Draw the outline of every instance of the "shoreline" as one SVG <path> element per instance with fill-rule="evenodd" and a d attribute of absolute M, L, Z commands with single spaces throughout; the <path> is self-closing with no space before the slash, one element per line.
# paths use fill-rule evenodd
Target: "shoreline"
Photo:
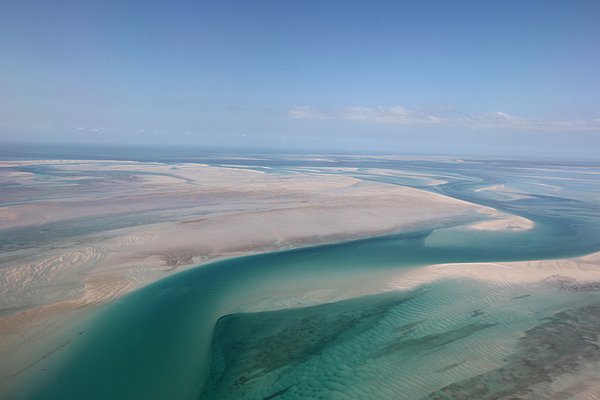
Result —
<path fill-rule="evenodd" d="M 273 303 L 259 304 L 254 297 L 248 305 L 233 311 L 237 313 L 249 313 L 300 308 L 329 303 L 335 303 L 352 298 L 381 294 L 388 292 L 409 292 L 432 283 L 448 280 L 475 280 L 483 283 L 511 287 L 534 285 L 541 284 L 567 291 L 587 291 L 600 289 L 600 282 L 597 278 L 600 270 L 600 251 L 579 257 L 548 260 L 519 261 L 502 263 L 460 263 L 431 265 L 407 269 L 401 273 L 391 274 L 393 278 L 388 281 L 388 286 L 380 285 L 378 289 L 370 292 L 363 287 L 361 294 L 345 292 L 340 298 L 335 292 L 322 292 L 320 297 L 310 293 L 310 301 L 303 304 L 293 304 L 297 299 L 290 293 L 286 294 L 290 304 L 280 303 L 281 297 Z M 77 337 L 78 326 L 83 327 L 86 320 L 94 321 L 104 308 L 98 304 L 90 309 L 78 309 L 76 314 L 65 320 L 67 324 L 62 327 L 63 333 L 55 332 L 55 338 L 43 338 L 47 343 L 52 344 L 42 359 L 31 362 L 34 369 L 21 371 L 22 375 L 11 383 L 18 385 L 20 379 L 29 382 L 38 379 L 43 382 L 53 377 L 44 375 L 42 368 L 46 365 L 53 366 L 60 365 L 69 354 L 69 343 Z M 202 264 L 195 268 L 203 268 Z M 522 279 L 514 279 L 518 275 Z M 175 277 L 172 275 L 164 279 Z M 41 348 L 45 346 L 38 343 Z M 15 386 L 10 385 L 9 390 Z M 373 279 L 380 282 L 379 278 Z M 140 291 L 143 287 L 134 291 Z M 229 259 L 222 261 L 233 261 Z"/>
<path fill-rule="evenodd" d="M 32 239 L 43 241 L 1 255 L 6 265 L 0 272 L 0 299 L 4 302 L 5 314 L 0 319 L 0 352 L 5 376 L 9 376 L 31 364 L 33 356 L 20 357 L 30 343 L 43 336 L 50 328 L 71 321 L 71 313 L 85 315 L 128 294 L 181 271 L 198 268 L 221 259 L 342 242 L 414 230 L 422 227 L 466 221 L 474 222 L 488 219 L 517 218 L 490 208 L 418 189 L 360 180 L 349 176 L 302 174 L 267 174 L 253 170 L 214 167 L 202 164 L 165 164 L 159 163 L 88 161 L 39 161 L 0 162 L 0 183 L 19 183 L 21 192 L 8 192 L 2 201 L 12 203 L 28 200 L 20 205 L 0 207 L 0 228 L 34 229 Z M 50 242 L 34 230 L 39 227 L 68 227 L 95 217 L 116 218 L 124 210 L 128 210 L 131 216 L 152 214 L 165 221 L 86 233 L 62 240 L 59 231 Z M 37 171 L 14 174 L 10 166 L 41 165 L 52 168 L 42 181 L 36 178 Z M 86 188 L 85 195 L 80 194 L 78 187 Z"/>
<path fill-rule="evenodd" d="M 516 225 L 520 229 L 532 229 L 532 221 L 487 207 L 418 189 L 380 183 L 368 182 L 345 176 L 295 174 L 276 176 L 253 171 L 183 164 L 183 179 L 160 178 L 133 180 L 152 197 L 157 184 L 172 188 L 176 194 L 183 196 L 183 200 L 171 199 L 187 211 L 183 214 L 174 214 L 175 220 L 88 234 L 81 237 L 83 241 L 67 253 L 51 249 L 43 261 L 44 270 L 56 270 L 55 284 L 61 285 L 68 296 L 47 302 L 42 296 L 40 305 L 0 318 L 0 327 L 10 325 L 12 330 L 2 329 L 1 346 L 4 357 L 6 376 L 36 362 L 31 354 L 20 359 L 23 347 L 53 326 L 64 324 L 72 326 L 125 295 L 172 276 L 178 272 L 197 268 L 224 259 L 357 240 L 410 231 L 435 224 L 471 222 L 463 228 L 496 231 L 512 231 Z M 225 205 L 211 202 L 203 206 L 189 207 L 190 189 L 186 180 L 197 174 L 212 180 L 203 193 L 216 194 L 225 200 Z M 40 268 L 34 261 L 14 267 L 11 275 L 19 278 L 28 271 L 18 269 L 25 267 L 36 273 Z M 76 271 L 75 281 L 64 282 L 61 273 Z M 131 162 L 119 169 L 138 171 L 139 163 Z M 152 162 L 148 168 L 154 171 L 172 166 Z M 87 162 L 101 165 L 100 171 L 111 170 L 111 162 Z M 85 200 L 78 200 L 74 204 L 83 201 L 82 216 L 90 209 Z M 213 248 L 201 248 L 208 237 Z M 250 185 L 249 191 L 244 192 L 238 183 Z M 78 213 L 71 202 L 67 211 Z M 273 190 L 272 185 L 279 183 L 280 192 Z M 223 186 L 233 187 L 228 193 Z M 137 191 L 127 186 L 128 193 Z M 78 163 L 68 163 L 69 169 Z M 160 205 L 165 198 L 158 196 Z M 240 230 L 240 225 L 251 228 Z M 140 196 L 135 192 L 134 200 Z M 93 246 L 89 242 L 101 243 Z"/>
<path fill-rule="evenodd" d="M 556 259 L 501 262 L 452 263 L 431 265 L 400 272 L 390 282 L 390 290 L 410 290 L 426 284 L 445 279 L 470 279 L 500 285 L 514 285 L 549 284 L 564 290 L 591 290 L 600 289 L 600 252 L 593 252 L 582 256 Z"/>

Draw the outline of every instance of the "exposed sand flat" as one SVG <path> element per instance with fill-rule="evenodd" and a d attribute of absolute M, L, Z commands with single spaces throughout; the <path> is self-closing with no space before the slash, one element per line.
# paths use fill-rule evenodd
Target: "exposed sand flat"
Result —
<path fill-rule="evenodd" d="M 586 256 L 576 258 L 496 263 L 452 263 L 400 269 L 395 272 L 371 273 L 369 277 L 364 277 L 358 285 L 350 283 L 346 287 L 294 292 L 288 287 L 285 292 L 278 295 L 271 293 L 268 298 L 257 296 L 235 312 L 248 312 L 269 311 L 297 307 L 310 306 L 389 291 L 409 291 L 438 281 L 460 279 L 477 280 L 502 287 L 509 287 L 518 285 L 537 284 L 549 285 L 567 291 L 600 291 L 600 251 Z"/>
<path fill-rule="evenodd" d="M 135 280 L 142 284 L 165 276 L 165 272 L 203 262 L 210 259 L 296 246 L 338 241 L 418 228 L 425 225 L 466 217 L 477 219 L 506 217 L 495 210 L 430 193 L 398 186 L 360 181 L 348 176 L 294 174 L 284 175 L 266 174 L 251 170 L 218 168 L 195 164 L 168 165 L 157 163 L 85 162 L 80 164 L 55 162 L 52 167 L 57 170 L 78 168 L 83 176 L 92 171 L 109 172 L 90 182 L 82 182 L 76 199 L 58 198 L 47 200 L 64 185 L 63 177 L 59 175 L 51 188 L 24 204 L 3 207 L 0 228 L 23 228 L 78 219 L 89 225 L 98 224 L 93 219 L 88 222 L 83 218 L 122 216 L 132 219 L 131 227 L 100 229 L 94 233 L 78 235 L 74 244 L 49 243 L 43 235 L 28 248 L 21 249 L 19 254 L 7 253 L 0 275 L 0 298 L 5 308 L 17 309 L 47 302 L 49 298 L 68 299 L 81 291 L 85 277 L 105 270 L 138 271 L 139 275 Z M 142 213 L 145 217 L 150 213 L 163 222 L 139 224 L 135 216 Z M 129 171 L 124 175 L 110 175 L 117 171 Z M 88 199 L 81 199 L 80 191 L 85 191 Z M 493 225 L 485 229 L 496 229 L 502 227 Z"/>
<path fill-rule="evenodd" d="M 438 174 L 418 173 L 406 170 L 378 168 L 367 168 L 345 167 L 321 167 L 317 169 L 320 171 L 345 172 L 360 172 L 380 176 L 388 176 L 410 178 L 425 181 L 427 186 L 436 186 L 448 183 L 448 181 L 442 179 L 438 179 Z M 301 171 L 310 171 L 311 167 L 297 167 L 296 170 Z"/>
<path fill-rule="evenodd" d="M 23 161 L 19 162 L 0 162 L 0 179 L 9 189 L 0 194 L 0 234 L 18 228 L 19 241 L 13 247 L 9 238 L 1 245 L 8 246 L 0 255 L 0 352 L 2 379 L 8 379 L 31 365 L 40 354 L 28 348 L 28 344 L 54 340 L 48 333 L 97 306 L 179 270 L 213 259 L 291 247 L 347 240 L 460 221 L 494 220 L 483 229 L 504 229 L 499 221 L 516 219 L 492 209 L 411 188 L 358 180 L 349 176 L 321 174 L 272 174 L 237 168 L 219 168 L 198 164 L 176 164 L 92 161 L 87 162 Z M 13 168 L 40 164 L 49 169 L 43 178 L 20 173 Z"/>
<path fill-rule="evenodd" d="M 500 185 L 496 185 L 485 187 L 480 188 L 475 190 L 475 192 L 478 192 L 492 190 L 492 191 L 499 190 L 503 190 L 505 186 L 506 185 L 501 184 Z"/>
<path fill-rule="evenodd" d="M 91 184 L 82 184 L 84 189 L 102 199 L 46 200 L 52 193 L 46 194 L 38 201 L 2 208 L 1 228 L 26 227 L 75 219 L 154 212 L 164 215 L 168 222 L 151 223 L 129 228 L 101 230 L 97 233 L 78 236 L 75 244 L 49 244 L 43 235 L 29 248 L 22 249 L 19 254 L 4 254 L 3 268 L 0 272 L 0 298 L 4 307 L 12 309 L 47 303 L 49 296 L 71 298 L 74 292 L 81 290 L 86 275 L 105 270 L 144 269 L 137 280 L 141 283 L 152 281 L 165 275 L 165 271 L 196 264 L 210 259 L 295 246 L 343 240 L 410 229 L 449 218 L 494 215 L 495 211 L 438 195 L 407 188 L 361 181 L 345 176 L 315 176 L 299 174 L 280 176 L 245 170 L 217 168 L 200 165 L 167 166 L 162 164 L 141 164 L 137 170 L 176 173 L 178 178 L 170 180 L 168 176 L 151 176 L 150 185 L 145 178 L 117 180 L 108 189 L 104 182 L 97 183 L 99 193 L 94 192 Z M 89 162 L 79 167 L 87 171 L 95 169 L 114 171 L 110 163 L 101 164 Z M 127 163 L 114 168 L 129 169 L 132 163 Z M 147 269 L 155 269 L 158 273 L 151 274 Z M 156 179 L 166 179 L 157 184 Z"/>
<path fill-rule="evenodd" d="M 424 284 L 443 279 L 468 278 L 504 285 L 541 283 L 543 282 L 560 287 L 565 290 L 600 290 L 600 251 L 586 256 L 568 259 L 542 260 L 518 262 L 447 264 L 434 265 L 401 272 L 391 280 L 390 288 L 403 290 L 415 288 Z"/>
<path fill-rule="evenodd" d="M 58 164 L 62 165 L 75 164 L 80 164 L 84 163 L 89 164 L 97 163 L 116 162 L 120 164 L 134 164 L 138 162 L 134 161 L 125 161 L 117 160 L 119 161 L 105 160 L 94 161 L 86 160 L 68 160 L 46 159 L 40 159 L 38 160 L 22 160 L 0 161 L 0 168 L 5 167 L 16 167 L 20 166 L 41 165 L 53 165 Z"/>
<path fill-rule="evenodd" d="M 9 221 L 14 221 L 18 219 L 19 218 L 19 214 L 13 211 L 10 211 L 3 208 L 0 208 L 0 223 L 6 223 Z"/>
<path fill-rule="evenodd" d="M 524 199 L 529 198 L 530 196 L 515 188 L 511 188 L 505 184 L 498 184 L 496 185 L 488 186 L 479 188 L 474 191 L 477 192 L 489 192 L 488 196 L 489 195 L 494 196 L 499 196 L 502 198 L 513 200 Z"/>
<path fill-rule="evenodd" d="M 495 219 L 487 220 L 471 224 L 467 226 L 468 229 L 477 230 L 509 231 L 521 231 L 534 228 L 534 224 L 531 220 L 515 215 L 509 215 L 498 213 Z"/>

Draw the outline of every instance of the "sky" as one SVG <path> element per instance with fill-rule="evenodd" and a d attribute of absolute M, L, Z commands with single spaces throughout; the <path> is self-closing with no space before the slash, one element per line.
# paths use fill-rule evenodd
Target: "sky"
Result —
<path fill-rule="evenodd" d="M 600 158 L 600 1 L 508 1 L 150 1 L 49 1 L 5 0 L 0 3 L 0 143 L 7 142 L 198 146 L 351 152 L 388 152 L 430 154 L 466 154 Z"/>

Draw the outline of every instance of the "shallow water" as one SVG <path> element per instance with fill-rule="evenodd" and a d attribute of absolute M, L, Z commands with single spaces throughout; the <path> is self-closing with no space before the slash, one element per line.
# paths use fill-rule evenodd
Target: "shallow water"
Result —
<path fill-rule="evenodd" d="M 442 396 L 435 390 L 472 390 L 468 379 L 481 375 L 481 380 L 495 380 L 493 372 L 510 361 L 526 332 L 565 310 L 575 310 L 600 301 L 596 291 L 564 291 L 548 285 L 497 286 L 461 280 L 433 283 L 409 293 L 396 292 L 365 296 L 382 290 L 395 270 L 437 263 L 525 260 L 576 256 L 600 250 L 598 166 L 530 164 L 500 162 L 406 161 L 367 161 L 352 159 L 326 163 L 328 167 L 356 166 L 357 170 L 326 171 L 423 188 L 530 218 L 537 224 L 533 230 L 518 232 L 491 232 L 471 231 L 443 223 L 428 230 L 225 260 L 174 275 L 122 298 L 106 309 L 73 344 L 63 368 L 49 385 L 23 397 L 45 399 L 147 399 L 246 398 L 250 399 L 339 398 L 414 398 Z M 321 162 L 275 160 L 261 163 L 274 173 L 321 168 Z M 404 172 L 430 175 L 448 183 L 428 187 L 426 182 Z M 353 298 L 325 305 L 312 305 L 322 299 Z M 396 175 L 382 174 L 373 167 L 397 171 Z M 478 189 L 505 184 L 502 191 Z M 269 312 L 258 311 L 292 306 L 296 308 Z"/>
<path fill-rule="evenodd" d="M 462 386 L 451 387 L 453 399 L 462 393 L 470 393 L 469 398 L 484 398 L 474 389 L 475 383 L 463 380 L 484 374 L 479 380 L 486 384 L 499 374 L 498 366 L 505 364 L 505 358 L 521 345 L 520 359 L 508 364 L 521 375 L 518 382 L 525 387 L 539 381 L 535 371 L 524 367 L 522 361 L 534 358 L 537 349 L 521 337 L 521 333 L 540 324 L 563 308 L 576 308 L 589 302 L 589 293 L 556 295 L 556 290 L 546 287 L 503 287 L 463 281 L 440 283 L 405 294 L 385 294 L 301 309 L 225 316 L 218 321 L 212 348 L 212 368 L 207 387 L 200 398 L 220 399 L 307 398 L 357 398 L 364 399 L 442 397 L 432 392 L 461 381 Z M 555 363 L 567 354 L 582 353 L 593 343 L 565 338 L 562 342 L 546 335 L 534 334 L 542 342 L 563 345 L 547 351 L 545 357 Z M 512 394 L 507 386 L 491 386 L 488 398 L 497 398 L 500 389 Z M 589 358 L 597 360 L 600 352 L 595 348 Z M 576 365 L 562 365 L 566 372 L 575 370 Z M 553 321 L 555 326 L 565 319 L 560 316 Z M 599 325 L 596 320 L 589 334 Z"/>

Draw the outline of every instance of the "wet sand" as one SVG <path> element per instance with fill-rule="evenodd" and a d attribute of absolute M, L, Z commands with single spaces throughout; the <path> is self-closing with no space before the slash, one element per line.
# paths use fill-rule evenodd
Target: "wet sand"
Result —
<path fill-rule="evenodd" d="M 390 279 L 390 288 L 402 290 L 412 289 L 438 280 L 467 278 L 500 285 L 532 284 L 545 282 L 565 290 L 589 289 L 600 288 L 600 253 L 594 253 L 583 257 L 551 260 L 541 260 L 517 262 L 444 264 L 428 266 L 400 272 L 394 277 Z"/>

